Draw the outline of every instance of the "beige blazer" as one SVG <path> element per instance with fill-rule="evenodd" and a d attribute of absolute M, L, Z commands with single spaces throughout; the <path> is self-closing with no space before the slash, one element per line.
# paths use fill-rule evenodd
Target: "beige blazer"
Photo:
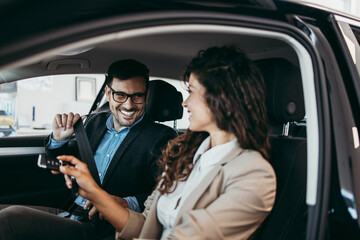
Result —
<path fill-rule="evenodd" d="M 188 199 L 184 203 L 179 213 L 168 239 L 247 239 L 260 225 L 272 209 L 274 203 L 276 190 L 276 179 L 275 174 L 270 164 L 256 151 L 246 150 L 237 147 L 232 150 L 201 182 Z M 145 203 L 145 209 L 142 214 L 130 211 L 130 216 L 126 225 L 122 231 L 116 233 L 116 239 L 131 239 L 135 238 L 146 239 L 160 239 L 162 232 L 162 227 L 157 218 L 157 202 L 160 195 L 159 191 L 155 190 L 149 197 Z"/>

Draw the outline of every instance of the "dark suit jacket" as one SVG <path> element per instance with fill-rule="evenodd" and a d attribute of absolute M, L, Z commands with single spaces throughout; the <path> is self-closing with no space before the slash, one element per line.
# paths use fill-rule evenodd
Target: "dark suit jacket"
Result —
<path fill-rule="evenodd" d="M 150 119 L 145 116 L 144 119 L 132 128 L 116 152 L 108 168 L 102 184 L 102 188 L 111 194 L 122 197 L 133 196 L 137 198 L 140 207 L 143 211 L 144 207 L 143 204 L 147 197 L 153 190 L 158 172 L 158 168 L 156 162 L 163 148 L 170 139 L 174 138 L 177 134 L 175 130 L 164 125 L 155 123 Z M 91 147 L 93 153 L 95 153 L 101 141 L 107 130 L 106 125 L 106 121 L 110 113 L 102 112 L 94 115 L 90 115 L 86 121 L 85 125 L 85 129 L 89 139 Z M 65 154 L 73 155 L 79 157 L 75 135 L 75 139 L 70 140 L 69 143 L 57 149 L 48 150 L 48 137 L 45 141 L 47 154 L 54 156 Z"/>

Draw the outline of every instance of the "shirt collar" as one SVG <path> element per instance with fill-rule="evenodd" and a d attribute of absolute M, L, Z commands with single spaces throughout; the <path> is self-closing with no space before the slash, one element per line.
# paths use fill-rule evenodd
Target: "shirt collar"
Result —
<path fill-rule="evenodd" d="M 110 114 L 110 115 L 107 120 L 106 123 L 106 127 L 110 130 L 114 129 L 113 128 L 114 123 L 113 122 L 113 114 Z M 125 129 L 129 129 L 129 130 L 140 122 L 141 122 L 144 117 L 145 113 L 132 125 L 124 128 Z"/>
<path fill-rule="evenodd" d="M 195 164 L 199 158 L 200 158 L 203 153 L 209 149 L 210 149 L 210 136 L 208 136 L 200 145 L 195 154 L 193 159 L 193 163 Z"/>
<path fill-rule="evenodd" d="M 201 144 L 195 154 L 193 160 L 194 164 L 200 159 L 207 159 L 204 161 L 200 161 L 200 164 L 205 167 L 205 166 L 209 166 L 221 161 L 223 157 L 229 153 L 233 148 L 237 147 L 237 139 L 233 140 L 217 146 L 210 148 L 210 136 L 208 136 Z"/>

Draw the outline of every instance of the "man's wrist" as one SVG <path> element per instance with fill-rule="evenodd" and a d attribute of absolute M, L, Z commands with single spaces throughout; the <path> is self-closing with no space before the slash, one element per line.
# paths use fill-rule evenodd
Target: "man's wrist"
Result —
<path fill-rule="evenodd" d="M 58 136 L 54 135 L 54 133 L 51 133 L 50 136 L 51 139 L 57 142 L 64 142 L 68 140 L 70 138 L 66 137 L 68 138 L 62 138 Z"/>
<path fill-rule="evenodd" d="M 56 136 L 52 134 L 52 139 L 59 142 L 63 142 L 67 140 L 69 138 L 63 138 Z"/>
<path fill-rule="evenodd" d="M 67 142 L 69 141 L 69 137 L 68 139 L 65 139 L 65 141 L 58 141 L 55 139 L 54 138 L 52 132 L 49 137 L 48 146 L 49 149 L 53 149 L 61 147 Z"/>
<path fill-rule="evenodd" d="M 130 197 L 125 197 L 124 200 L 126 200 L 128 204 L 128 208 L 131 210 L 138 212 L 141 212 L 141 210 L 139 206 L 139 204 L 136 198 L 137 197 L 132 196 Z"/>

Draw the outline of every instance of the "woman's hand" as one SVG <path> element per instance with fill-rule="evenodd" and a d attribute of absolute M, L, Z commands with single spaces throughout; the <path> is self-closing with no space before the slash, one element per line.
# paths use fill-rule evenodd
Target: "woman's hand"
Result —
<path fill-rule="evenodd" d="M 60 167 L 60 172 L 64 174 L 67 187 L 70 189 L 72 188 L 71 180 L 69 176 L 74 176 L 79 187 L 78 193 L 83 197 L 87 199 L 92 200 L 97 192 L 100 188 L 95 181 L 91 175 L 89 170 L 86 164 L 82 162 L 78 159 L 73 156 L 61 155 L 56 158 L 62 161 L 71 163 L 73 166 L 66 165 Z"/>
<path fill-rule="evenodd" d="M 93 212 L 100 212 L 105 219 L 107 219 L 119 232 L 123 229 L 127 222 L 130 214 L 129 210 L 125 208 L 120 204 L 119 205 L 120 198 L 110 195 L 100 188 L 92 177 L 86 164 L 82 162 L 78 159 L 73 156 L 62 155 L 64 156 L 58 156 L 57 159 L 70 163 L 75 166 L 68 166 L 70 165 L 60 167 L 60 172 L 64 174 L 68 188 L 72 187 L 70 178 L 68 176 L 74 176 L 79 187 L 78 193 L 83 197 L 89 200 L 89 206 L 91 203 L 95 206 Z M 121 199 L 125 202 L 127 200 Z"/>
<path fill-rule="evenodd" d="M 105 218 L 101 212 L 100 213 L 94 205 L 90 210 L 88 214 L 90 220 L 93 219 L 96 214 L 99 214 L 99 218 L 101 219 L 105 219 Z M 129 208 L 128 201 L 123 198 L 113 195 L 111 195 L 116 202 L 124 208 Z M 92 204 L 90 200 L 87 200 L 86 205 L 85 203 L 84 208 L 85 210 L 91 207 Z"/>

